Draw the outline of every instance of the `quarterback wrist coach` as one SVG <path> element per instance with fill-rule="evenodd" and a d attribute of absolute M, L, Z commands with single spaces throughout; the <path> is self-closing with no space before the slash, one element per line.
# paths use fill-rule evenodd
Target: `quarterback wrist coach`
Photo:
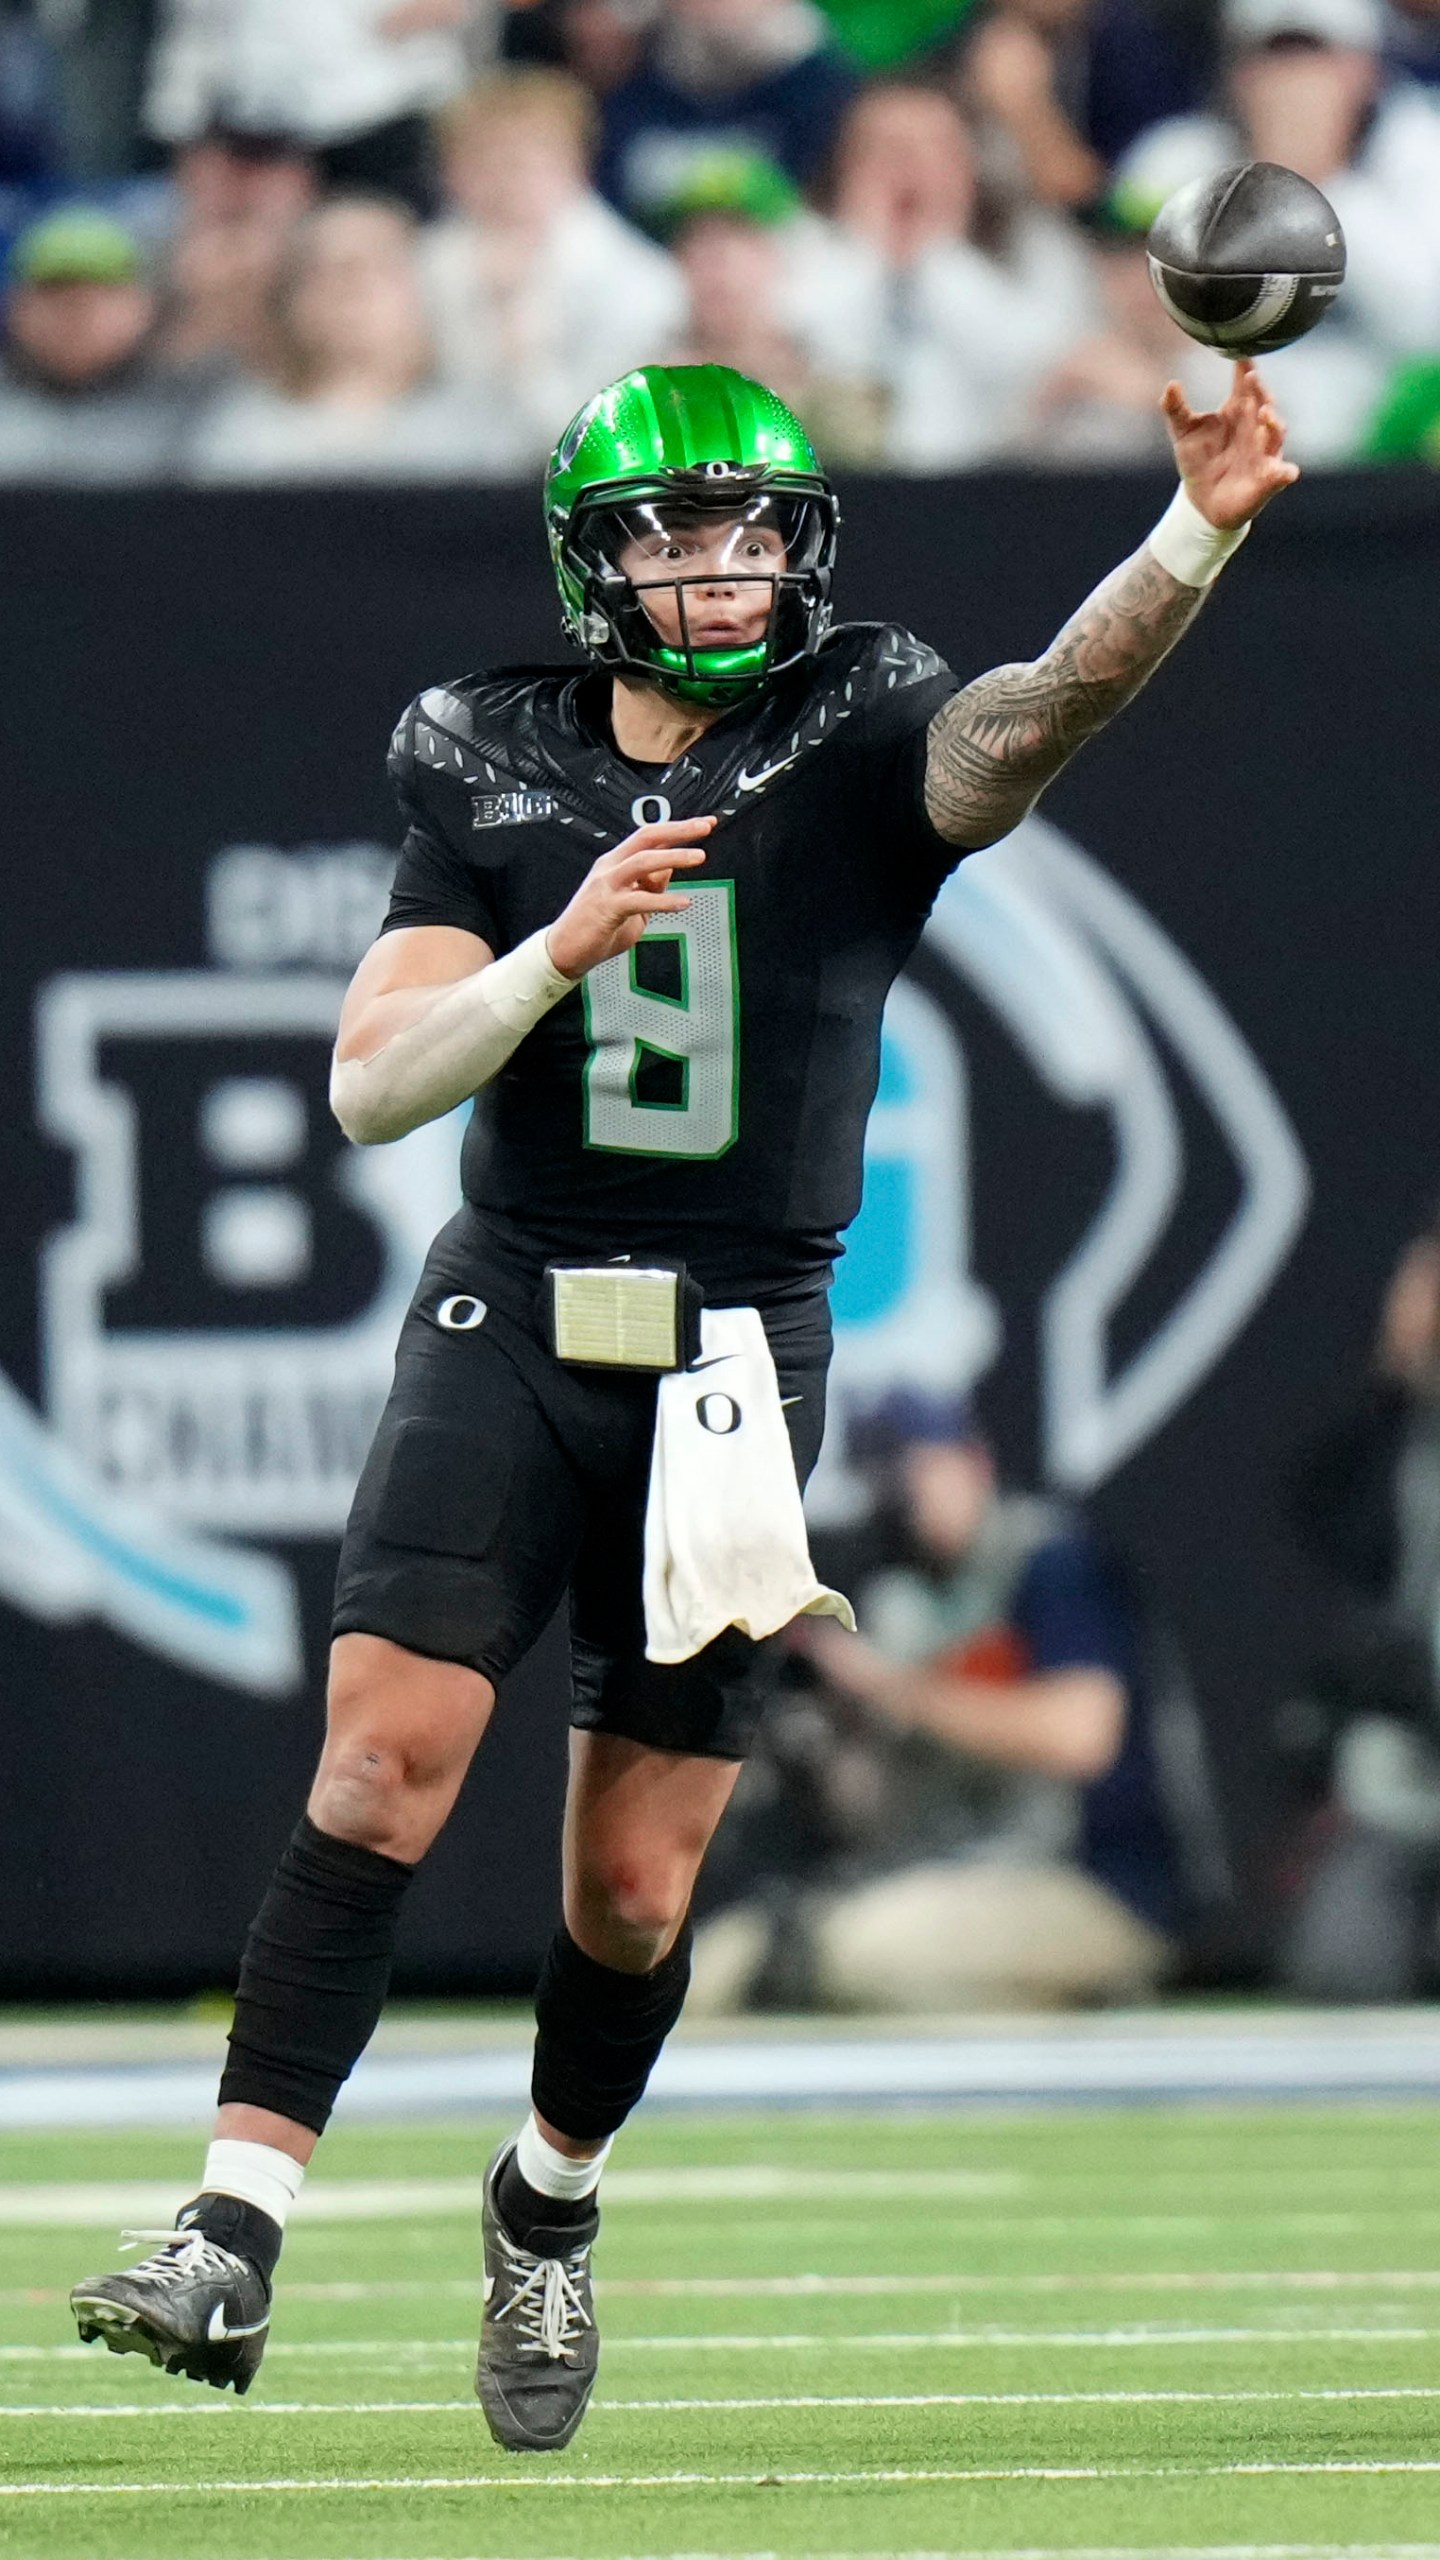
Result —
<path fill-rule="evenodd" d="M 1247 536 L 1250 524 L 1231 529 L 1215 528 L 1195 504 L 1182 482 L 1161 518 L 1147 538 L 1152 555 L 1177 582 L 1199 588 L 1209 585 Z"/>

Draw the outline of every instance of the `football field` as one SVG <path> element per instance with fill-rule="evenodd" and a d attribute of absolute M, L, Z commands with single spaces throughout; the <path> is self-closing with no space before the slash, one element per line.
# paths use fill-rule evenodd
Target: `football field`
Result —
<path fill-rule="evenodd" d="M 1440 2555 L 1440 2144 L 1432 2108 L 1393 2106 L 650 2116 L 624 2134 L 606 2183 L 600 2387 L 587 2427 L 566 2456 L 507 2458 L 492 2445 L 470 2393 L 478 2303 L 477 2177 L 496 2126 L 459 2122 L 335 2130 L 290 2233 L 266 2366 L 244 2403 L 75 2343 L 64 2299 L 70 2281 L 114 2263 L 119 2224 L 163 2225 L 194 2175 L 196 2140 L 166 2133 L 8 2135 L 0 2152 L 0 2552 L 62 2560 L 493 2560 L 493 2555 L 1024 2554 Z"/>

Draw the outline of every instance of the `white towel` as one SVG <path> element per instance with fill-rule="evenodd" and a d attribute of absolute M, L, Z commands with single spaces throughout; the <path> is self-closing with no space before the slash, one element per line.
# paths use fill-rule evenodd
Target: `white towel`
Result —
<path fill-rule="evenodd" d="M 695 1369 L 668 1373 L 660 1379 L 646 1518 L 643 1587 L 649 1660 L 671 1663 L 689 1659 L 732 1623 L 756 1640 L 772 1633 L 803 1612 L 836 1616 L 852 1631 L 856 1622 L 848 1599 L 818 1583 L 811 1561 L 798 1484 L 772 1356 L 758 1311 L 744 1307 L 701 1312 L 701 1358 Z"/>

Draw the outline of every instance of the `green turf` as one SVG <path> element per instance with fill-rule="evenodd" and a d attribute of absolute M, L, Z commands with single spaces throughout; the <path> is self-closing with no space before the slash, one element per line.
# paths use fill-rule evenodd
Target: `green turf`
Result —
<path fill-rule="evenodd" d="M 1397 2545 L 1440 2556 L 1440 2163 L 1433 2110 L 1418 2107 L 972 2115 L 641 2118 L 618 2147 L 600 2260 L 605 2347 L 599 2397 L 571 2455 L 518 2461 L 493 2448 L 469 2394 L 478 2298 L 476 2214 L 458 2200 L 292 2227 L 269 2357 L 244 2404 L 72 2342 L 63 2293 L 74 2278 L 115 2262 L 115 2223 L 16 2222 L 33 2185 L 192 2182 L 197 2146 L 169 2135 L 0 2139 L 0 2552 L 58 2560 L 466 2560 L 634 2555 L 1345 2550 L 1360 2560 Z M 475 2178 L 495 2128 L 448 2124 L 335 2132 L 311 2185 Z M 786 2173 L 782 2191 L 741 2200 L 698 2179 L 704 2171 Z"/>

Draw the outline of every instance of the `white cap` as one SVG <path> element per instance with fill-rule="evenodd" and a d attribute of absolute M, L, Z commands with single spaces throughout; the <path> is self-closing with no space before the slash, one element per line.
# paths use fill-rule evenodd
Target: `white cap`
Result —
<path fill-rule="evenodd" d="M 1368 52 L 1379 51 L 1383 42 L 1384 20 L 1379 0 L 1225 0 L 1222 19 L 1224 38 L 1231 47 L 1259 46 L 1284 36 L 1303 36 L 1322 44 Z"/>

